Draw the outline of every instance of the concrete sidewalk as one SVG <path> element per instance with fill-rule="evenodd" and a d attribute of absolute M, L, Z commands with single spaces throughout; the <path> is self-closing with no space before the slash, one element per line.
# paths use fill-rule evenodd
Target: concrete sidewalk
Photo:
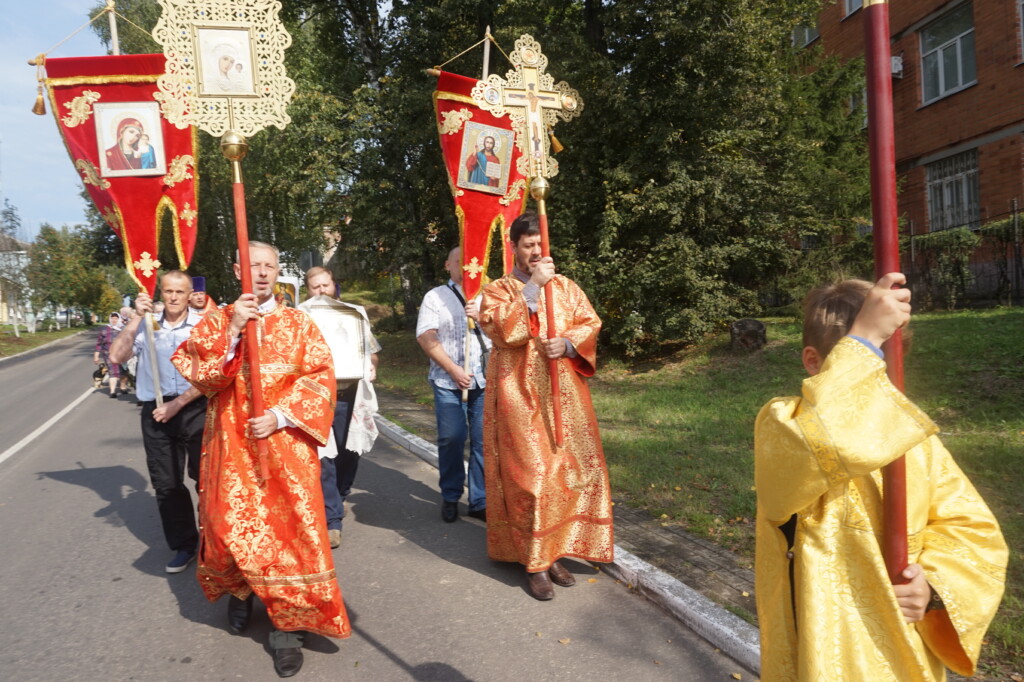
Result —
<path fill-rule="evenodd" d="M 756 610 L 754 599 L 754 576 L 748 565 L 735 554 L 677 528 L 663 526 L 643 512 L 616 503 L 615 508 L 615 563 L 602 566 L 602 570 L 643 594 L 749 670 L 759 671 L 759 634 L 756 627 L 734 614 L 739 613 L 752 617 Z M 420 404 L 395 392 L 377 388 L 379 406 L 378 425 L 383 436 L 437 467 L 436 424 L 432 407 Z"/>

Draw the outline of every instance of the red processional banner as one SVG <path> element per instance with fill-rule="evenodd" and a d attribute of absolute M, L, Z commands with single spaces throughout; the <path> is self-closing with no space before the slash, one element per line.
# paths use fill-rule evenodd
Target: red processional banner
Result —
<path fill-rule="evenodd" d="M 197 214 L 197 142 L 194 127 L 176 128 L 161 115 L 157 79 L 164 71 L 165 57 L 161 54 L 130 55 L 47 59 L 45 65 L 47 73 L 46 83 L 51 107 L 69 155 L 98 211 L 124 243 L 126 267 L 138 284 L 152 295 L 155 289 L 160 225 L 163 212 L 171 212 L 177 256 L 183 268 L 190 262 L 196 239 Z"/>
<path fill-rule="evenodd" d="M 516 143 L 509 116 L 498 118 L 476 106 L 470 94 L 478 80 L 442 71 L 434 95 L 434 105 L 441 145 L 458 218 L 463 272 L 462 284 L 467 300 L 476 296 L 482 285 L 489 261 L 491 237 L 495 229 L 501 235 L 503 266 L 506 273 L 512 269 L 512 253 L 508 243 L 508 230 L 511 223 L 523 210 L 527 196 L 528 180 L 523 172 L 525 163 L 520 163 L 522 152 Z"/>

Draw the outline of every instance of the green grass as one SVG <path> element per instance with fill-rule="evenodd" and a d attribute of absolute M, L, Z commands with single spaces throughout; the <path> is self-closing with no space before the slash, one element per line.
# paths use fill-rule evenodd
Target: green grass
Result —
<path fill-rule="evenodd" d="M 0 357 L 7 357 L 27 351 L 50 342 L 59 339 L 78 333 L 89 327 L 81 325 L 70 328 L 63 328 L 59 331 L 38 331 L 33 334 L 27 333 L 23 326 L 20 330 L 20 338 L 15 336 L 12 325 L 0 325 Z"/>
<path fill-rule="evenodd" d="M 769 343 L 762 351 L 751 354 L 731 352 L 725 333 L 656 361 L 635 364 L 603 355 L 592 392 L 616 499 L 712 540 L 752 560 L 754 543 L 753 424 L 759 408 L 773 396 L 797 394 L 805 374 L 800 361 L 800 330 L 792 318 L 767 318 Z M 942 430 L 942 439 L 996 514 L 1012 552 L 1005 599 L 988 635 L 983 665 L 1004 671 L 1024 655 L 1024 517 L 1018 491 L 1024 459 L 1024 309 L 916 314 L 913 321 L 913 348 L 905 360 L 907 394 L 933 418 Z M 426 380 L 427 360 L 410 333 L 380 334 L 384 347 L 379 370 L 380 383 L 429 404 L 431 396 Z"/>

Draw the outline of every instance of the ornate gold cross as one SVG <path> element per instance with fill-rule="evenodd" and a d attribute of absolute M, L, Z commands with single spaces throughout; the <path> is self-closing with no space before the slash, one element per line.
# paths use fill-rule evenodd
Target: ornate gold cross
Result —
<path fill-rule="evenodd" d="M 484 269 L 479 263 L 479 259 L 474 256 L 469 263 L 463 266 L 463 270 L 467 272 L 469 277 L 473 279 L 477 278 Z"/>
<path fill-rule="evenodd" d="M 142 272 L 145 277 L 149 277 L 152 276 L 154 270 L 158 269 L 161 265 L 160 261 L 152 258 L 151 254 L 147 251 L 143 251 L 140 255 L 141 259 L 134 262 L 134 267 L 138 270 Z"/>
<path fill-rule="evenodd" d="M 558 173 L 557 162 L 549 156 L 549 140 L 548 131 L 559 119 L 568 121 L 579 115 L 584 105 L 579 94 L 564 81 L 554 84 L 553 77 L 545 72 L 548 61 L 541 51 L 540 44 L 529 35 L 524 34 L 516 41 L 514 50 L 510 58 L 514 68 L 507 72 L 505 80 L 493 73 L 486 80 L 478 81 L 471 94 L 479 107 L 498 117 L 508 114 L 516 131 L 516 142 L 523 154 L 519 161 L 527 167 L 517 169 L 529 178 L 552 177 Z"/>

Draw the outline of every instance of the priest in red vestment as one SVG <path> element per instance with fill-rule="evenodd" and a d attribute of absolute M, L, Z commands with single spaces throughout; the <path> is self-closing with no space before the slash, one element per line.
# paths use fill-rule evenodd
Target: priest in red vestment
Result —
<path fill-rule="evenodd" d="M 608 475 L 587 382 L 595 372 L 597 338 L 601 323 L 583 291 L 570 279 L 556 274 L 552 258 L 542 258 L 538 217 L 530 212 L 513 221 L 509 233 L 516 257 L 513 272 L 485 287 L 479 321 L 494 345 L 487 369 L 484 420 L 484 451 L 486 494 L 488 499 L 487 530 L 489 557 L 499 561 L 514 561 L 525 565 L 530 593 L 540 601 L 554 598 L 553 582 L 566 587 L 575 583 L 574 575 L 557 560 L 569 556 L 597 562 L 613 561 L 613 524 Z M 549 359 L 558 359 L 564 435 L 563 447 L 554 447 L 552 404 Z M 548 280 L 552 283 L 557 336 L 548 340 L 545 305 L 550 304 L 540 292 Z"/>
<path fill-rule="evenodd" d="M 249 242 L 254 294 L 243 294 L 233 305 L 209 311 L 171 360 L 181 373 L 210 399 L 200 467 L 198 581 L 210 602 L 229 594 L 228 626 L 237 635 L 248 626 L 254 592 L 264 604 L 275 628 L 269 637 L 277 673 L 283 677 L 295 674 L 302 665 L 302 631 L 334 637 L 349 637 L 350 625 L 337 582 L 327 532 L 316 445 L 326 443 L 334 414 L 335 382 L 331 352 L 317 327 L 304 312 L 277 305 L 272 292 L 279 270 L 277 250 L 268 244 Z M 257 320 L 265 414 L 252 419 L 247 345 L 242 337 L 248 319 Z M 269 478 L 261 480 L 257 439 L 267 439 Z"/>

